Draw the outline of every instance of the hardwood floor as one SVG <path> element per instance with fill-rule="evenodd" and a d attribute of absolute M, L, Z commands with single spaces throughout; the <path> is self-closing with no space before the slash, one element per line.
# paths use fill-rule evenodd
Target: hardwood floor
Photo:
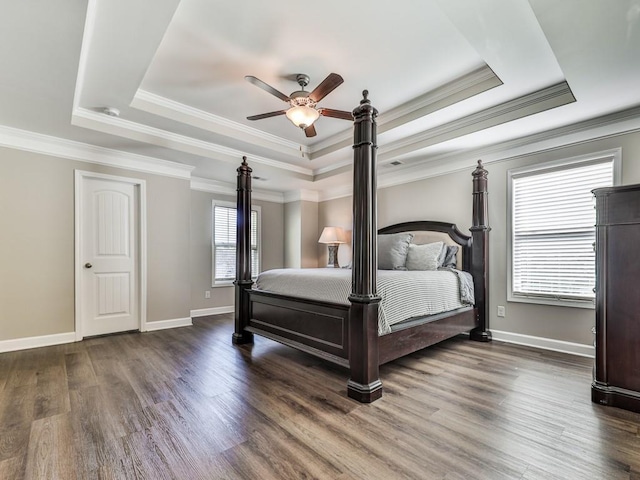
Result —
<path fill-rule="evenodd" d="M 591 360 L 494 342 L 482 345 L 459 337 L 381 367 L 384 397 L 371 405 L 358 404 L 346 397 L 347 371 L 259 337 L 254 346 L 231 346 L 232 320 L 228 315 L 194 320 L 194 326 L 143 334 L 124 334 L 53 347 L 0 354 L 0 479 L 304 479 L 556 479 L 640 479 L 640 415 L 590 403 Z"/>

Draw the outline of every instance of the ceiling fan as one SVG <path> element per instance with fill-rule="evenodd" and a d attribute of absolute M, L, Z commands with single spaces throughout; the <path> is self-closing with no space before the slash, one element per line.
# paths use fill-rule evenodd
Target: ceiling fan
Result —
<path fill-rule="evenodd" d="M 313 91 L 308 92 L 303 89 L 309 84 L 309 76 L 301 73 L 295 77 L 302 90 L 294 91 L 290 96 L 286 95 L 254 76 L 245 76 L 246 80 L 291 105 L 289 109 L 266 113 L 247 117 L 248 120 L 258 120 L 275 116 L 284 115 L 296 126 L 304 130 L 306 137 L 316 137 L 316 131 L 313 123 L 321 116 L 337 118 L 347 120 L 353 120 L 352 112 L 323 108 L 317 108 L 317 103 L 336 88 L 344 81 L 342 77 L 335 73 L 330 73 Z"/>

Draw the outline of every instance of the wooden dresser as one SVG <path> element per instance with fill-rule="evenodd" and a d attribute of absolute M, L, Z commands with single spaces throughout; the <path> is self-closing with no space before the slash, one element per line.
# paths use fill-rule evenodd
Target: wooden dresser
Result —
<path fill-rule="evenodd" d="M 592 402 L 640 412 L 640 184 L 596 189 L 594 193 L 596 200 L 596 317 L 595 338 L 596 356 L 592 394 Z"/>

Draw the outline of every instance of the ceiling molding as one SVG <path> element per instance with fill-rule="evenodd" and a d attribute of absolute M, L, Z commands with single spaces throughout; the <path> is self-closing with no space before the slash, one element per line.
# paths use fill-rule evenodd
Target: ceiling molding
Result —
<path fill-rule="evenodd" d="M 426 163 L 446 160 L 448 164 L 451 158 L 462 156 L 482 159 L 484 163 L 492 163 L 560 149 L 590 142 L 632 133 L 640 132 L 640 106 L 598 117 L 562 127 L 555 128 L 535 134 L 470 150 L 459 150 L 429 157 Z"/>
<path fill-rule="evenodd" d="M 194 190 L 231 196 L 236 196 L 237 190 L 236 186 L 230 183 L 213 180 L 199 177 L 191 177 L 190 188 Z"/>
<path fill-rule="evenodd" d="M 575 98 L 566 82 L 561 83 L 526 95 L 439 126 L 399 140 L 380 146 L 378 150 L 378 162 L 387 163 L 398 157 L 416 150 L 428 147 L 445 141 L 492 127 L 510 121 L 574 102 Z M 322 179 L 344 171 L 346 166 L 351 164 L 347 161 L 342 161 L 314 170 L 315 179 Z"/>
<path fill-rule="evenodd" d="M 235 164 L 246 154 L 244 152 L 172 132 L 130 121 L 122 118 L 114 117 L 83 108 L 76 108 L 73 113 L 71 124 L 155 145 L 205 157 L 209 157 Z M 248 155 L 253 162 L 287 171 L 294 172 L 312 177 L 314 171 L 310 169 L 271 159 L 254 155 Z"/>
<path fill-rule="evenodd" d="M 147 91 L 139 89 L 131 102 L 131 106 L 137 109 L 163 117 L 168 119 L 232 138 L 239 138 L 248 143 L 264 148 L 268 148 L 275 151 L 300 158 L 301 151 L 304 156 L 309 157 L 310 149 L 303 145 L 257 129 L 169 99 Z"/>
<path fill-rule="evenodd" d="M 387 188 L 441 175 L 467 170 L 471 171 L 478 158 L 483 159 L 483 164 L 488 165 L 520 157 L 542 153 L 603 139 L 631 133 L 640 132 L 640 106 L 562 127 L 552 129 L 528 136 L 475 149 L 458 151 L 429 156 L 419 163 L 406 164 L 400 171 L 378 171 L 378 188 Z M 325 201 L 352 195 L 352 188 L 349 184 L 321 191 L 319 201 Z"/>
<path fill-rule="evenodd" d="M 308 147 L 233 121 L 223 118 L 202 110 L 177 102 L 144 90 L 139 89 L 131 103 L 131 107 L 175 121 L 233 138 L 240 138 L 250 144 L 298 157 L 300 153 L 312 160 L 350 146 L 352 142 L 352 132 L 349 130 L 342 132 L 312 146 Z M 380 115 L 377 122 L 379 134 L 395 128 L 503 84 L 490 67 L 484 65 L 479 68 L 425 94 L 417 97 Z"/>
<path fill-rule="evenodd" d="M 353 189 L 352 184 L 344 185 L 324 190 L 320 192 L 319 198 L 319 202 L 329 201 L 335 199 L 347 197 L 352 195 Z"/>
<path fill-rule="evenodd" d="M 332 175 L 324 175 L 329 174 L 337 170 L 343 171 L 344 167 L 348 167 L 351 168 L 352 164 L 352 160 L 350 159 L 348 160 L 343 160 L 324 167 L 318 168 L 313 171 L 314 175 L 314 180 L 321 179 Z"/>
<path fill-rule="evenodd" d="M 511 121 L 565 105 L 576 101 L 567 82 L 557 84 L 481 111 L 425 131 L 387 144 L 379 148 L 379 158 L 385 161 L 439 143 L 483 130 Z"/>
<path fill-rule="evenodd" d="M 454 82 L 446 84 L 390 110 L 380 115 L 378 133 L 382 133 L 464 100 L 503 84 L 500 78 L 498 78 L 489 66 L 485 65 L 470 73 L 457 78 Z"/>
<path fill-rule="evenodd" d="M 192 177 L 190 187 L 193 190 L 236 197 L 237 193 L 237 189 L 236 185 L 230 183 L 207 179 L 199 177 Z M 277 203 L 284 203 L 284 199 L 285 195 L 281 192 L 258 190 L 252 189 L 251 195 L 252 199 Z"/>
<path fill-rule="evenodd" d="M 452 105 L 503 84 L 488 65 L 483 66 L 450 82 L 413 99 L 377 116 L 378 133 L 383 133 Z M 343 132 L 316 144 L 311 151 L 311 160 L 324 156 L 351 145 L 352 137 L 352 132 Z"/>
<path fill-rule="evenodd" d="M 298 201 L 302 201 L 319 202 L 319 191 L 307 190 L 301 189 L 303 190 L 299 190 L 284 192 L 284 203 L 288 203 Z"/>
<path fill-rule="evenodd" d="M 4 126 L 0 126 L 0 146 L 61 158 L 108 166 L 147 173 L 183 179 L 190 179 L 192 171 L 195 167 L 152 157 L 111 149 L 37 133 Z"/>
<path fill-rule="evenodd" d="M 538 145 L 545 146 L 533 151 L 532 153 L 550 148 L 561 148 L 565 146 L 634 132 L 640 130 L 640 106 L 639 106 L 565 126 L 551 129 L 543 132 L 492 145 L 483 149 L 486 154 L 506 151 L 514 153 L 516 149 Z"/>

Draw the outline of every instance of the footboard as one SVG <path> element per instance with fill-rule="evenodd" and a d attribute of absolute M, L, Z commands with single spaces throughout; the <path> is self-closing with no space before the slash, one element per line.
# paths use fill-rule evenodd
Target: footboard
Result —
<path fill-rule="evenodd" d="M 470 307 L 466 307 L 457 310 L 434 315 L 429 317 L 412 319 L 392 327 L 392 332 L 379 338 L 379 361 L 380 365 L 435 344 L 463 333 L 467 333 L 478 326 L 478 318 L 477 309 Z"/>
<path fill-rule="evenodd" d="M 249 290 L 250 308 L 250 315 L 246 330 L 307 352 L 343 366 L 348 366 L 349 346 L 349 331 L 348 327 L 349 311 L 349 306 L 345 305 L 314 301 L 309 299 L 293 298 L 265 291 Z"/>

